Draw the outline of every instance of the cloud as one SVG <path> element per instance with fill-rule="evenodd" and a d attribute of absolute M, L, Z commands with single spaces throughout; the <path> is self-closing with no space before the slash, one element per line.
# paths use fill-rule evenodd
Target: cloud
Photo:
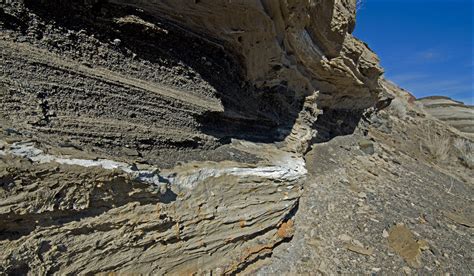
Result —
<path fill-rule="evenodd" d="M 433 62 L 431 63 L 440 62 L 444 62 L 450 59 L 449 58 L 449 57 L 440 50 L 435 48 L 429 48 L 431 49 L 426 49 L 418 52 L 414 54 L 412 58 L 415 63 L 422 63 Z"/>
<path fill-rule="evenodd" d="M 424 79 L 429 77 L 429 75 L 422 73 L 412 72 L 414 73 L 408 73 L 398 74 L 390 76 L 390 79 L 395 82 L 398 83 L 402 83 L 407 82 Z"/>
<path fill-rule="evenodd" d="M 433 76 L 416 72 L 390 76 L 389 79 L 411 92 L 417 97 L 422 97 L 436 95 L 442 95 L 446 96 L 472 104 L 474 92 L 472 78 L 465 78 L 447 79 L 441 80 Z"/>

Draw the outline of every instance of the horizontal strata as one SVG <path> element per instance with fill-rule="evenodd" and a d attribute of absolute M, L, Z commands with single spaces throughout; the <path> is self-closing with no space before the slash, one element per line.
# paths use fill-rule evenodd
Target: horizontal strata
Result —
<path fill-rule="evenodd" d="M 37 48 L 26 44 L 14 44 L 10 42 L 1 41 L 1 50 L 2 70 L 5 74 L 0 79 L 2 102 L 0 106 L 0 112 L 3 118 L 12 122 L 16 122 L 15 127 L 19 129 L 34 130 L 54 141 L 58 138 L 71 140 L 78 144 L 95 144 L 101 147 L 115 148 L 120 145 L 128 145 L 137 149 L 146 151 L 155 147 L 162 148 L 191 144 L 212 144 L 214 139 L 197 133 L 198 123 L 195 118 L 205 112 L 222 110 L 222 105 L 217 99 L 183 92 L 152 82 L 138 79 L 103 68 L 91 68 L 80 63 Z M 18 79 L 24 80 L 18 83 Z"/>
<path fill-rule="evenodd" d="M 441 120 L 463 132 L 468 133 L 474 133 L 474 106 L 470 106 L 446 97 L 439 97 L 435 96 L 433 97 L 429 97 L 416 100 L 422 104 L 426 111 L 430 114 L 436 118 Z"/>
<path fill-rule="evenodd" d="M 306 1 L 284 4 L 272 1 L 258 1 L 253 4 L 237 1 L 221 6 L 209 1 L 93 1 L 84 6 L 74 1 L 61 0 L 53 2 L 24 1 L 29 10 L 22 19 L 15 18 L 21 13 L 11 8 L 2 29 L 1 69 L 5 73 L 0 80 L 0 93 L 4 100 L 0 105 L 0 114 L 17 127 L 35 133 L 56 144 L 59 136 L 78 147 L 91 147 L 115 158 L 124 156 L 123 145 L 138 151 L 140 156 L 153 162 L 156 156 L 174 155 L 172 151 L 212 150 L 234 137 L 265 142 L 285 141 L 291 150 L 304 151 L 315 132 L 310 129 L 321 109 L 359 110 L 376 105 L 382 91 L 378 81 L 382 72 L 375 54 L 350 34 L 354 26 L 354 4 L 350 1 L 327 3 Z M 54 14 L 48 13 L 49 4 L 67 8 L 55 10 Z M 254 29 L 256 25 L 262 26 L 262 30 Z"/>
<path fill-rule="evenodd" d="M 193 188 L 200 183 L 211 177 L 220 177 L 226 175 L 240 177 L 260 177 L 264 179 L 271 179 L 281 181 L 296 181 L 303 178 L 306 174 L 305 163 L 303 158 L 298 158 L 288 153 L 281 152 L 277 156 L 273 156 L 269 161 L 273 163 L 269 165 L 245 167 L 245 164 L 226 162 L 217 163 L 201 168 L 195 164 L 165 170 L 163 174 L 159 174 L 159 169 L 155 167 L 151 167 L 146 170 L 139 170 L 136 166 L 121 162 L 105 159 L 93 160 L 73 158 L 69 158 L 66 156 L 57 156 L 46 154 L 31 143 L 15 143 L 5 150 L 0 150 L 0 156 L 5 156 L 10 155 L 28 159 L 34 162 L 45 163 L 55 163 L 67 165 L 74 165 L 84 167 L 98 167 L 107 170 L 120 170 L 130 175 L 133 179 L 155 185 L 168 184 L 175 185 L 181 188 Z M 181 170 L 186 167 L 190 167 L 181 174 L 175 170 Z"/>
<path fill-rule="evenodd" d="M 145 162 L 151 163 L 169 160 L 167 166 L 173 166 L 178 160 L 203 159 L 201 153 L 212 150 L 233 138 L 240 138 L 258 141 L 281 141 L 291 130 L 303 105 L 302 100 L 297 98 L 294 91 L 289 90 L 283 86 L 270 89 L 256 89 L 241 77 L 241 68 L 222 47 L 183 28 L 155 18 L 137 10 L 109 4 L 108 13 L 95 22 L 88 21 L 91 14 L 82 15 L 84 7 L 71 4 L 71 9 L 59 10 L 52 16 L 35 2 L 27 6 L 31 8 L 24 19 L 27 28 L 19 23 L 21 12 L 12 7 L 2 26 L 0 60 L 0 67 L 4 74 L 0 76 L 0 115 L 6 125 L 12 126 L 20 132 L 32 133 L 39 138 L 56 145 L 67 143 L 77 148 L 88 149 L 113 158 L 127 158 L 131 148 Z M 231 159 L 228 155 L 217 159 Z M 118 37 L 121 44 L 114 44 Z M 189 45 L 181 42 L 188 41 Z"/>

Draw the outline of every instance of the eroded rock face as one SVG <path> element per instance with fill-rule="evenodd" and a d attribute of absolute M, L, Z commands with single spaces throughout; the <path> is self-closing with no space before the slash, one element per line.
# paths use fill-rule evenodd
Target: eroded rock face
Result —
<path fill-rule="evenodd" d="M 258 87 L 271 87 L 281 85 L 296 91 L 301 95 L 310 95 L 317 91 L 321 93 L 318 102 L 322 107 L 356 109 L 372 106 L 379 92 L 377 81 L 382 72 L 376 56 L 365 45 L 350 34 L 355 26 L 355 1 L 342 0 L 332 1 L 248 1 L 244 0 L 219 2 L 208 0 L 199 1 L 189 0 L 168 1 L 112 0 L 112 2 L 139 7 L 157 16 L 166 17 L 200 33 L 209 35 L 221 41 L 223 46 L 232 50 L 240 57 L 247 78 Z"/>
<path fill-rule="evenodd" d="M 280 154 L 269 156 L 274 161 L 280 160 L 272 166 L 253 166 L 235 163 L 197 163 L 184 165 L 156 173 L 156 180 L 166 185 L 165 189 L 137 178 L 138 169 L 127 170 L 123 165 L 104 160 L 98 161 L 63 158 L 50 163 L 51 155 L 46 155 L 28 144 L 17 144 L 9 145 L 4 143 L 4 149 L 0 151 L 0 182 L 2 186 L 0 193 L 0 243 L 2 247 L 0 273 L 22 274 L 33 271 L 42 274 L 56 273 L 65 274 L 99 273 L 103 272 L 177 274 L 201 273 L 213 271 L 219 274 L 238 272 L 257 259 L 268 256 L 276 245 L 291 237 L 293 232 L 291 217 L 296 210 L 301 192 L 301 183 L 305 172 L 303 160 Z M 90 164 L 100 161 L 102 165 Z"/>
<path fill-rule="evenodd" d="M 382 72 L 375 54 L 350 34 L 354 27 L 355 1 L 133 1 L 72 1 L 9 1 L 0 12 L 0 67 L 4 74 L 0 76 L 0 243 L 2 247 L 0 273 L 98 273 L 115 272 L 188 274 L 213 271 L 218 274 L 240 272 L 255 261 L 271 254 L 274 247 L 293 236 L 293 219 L 307 171 L 302 156 L 316 132 L 312 126 L 322 111 L 331 122 L 322 125 L 353 130 L 363 110 L 376 104 L 380 97 L 379 77 Z"/>
<path fill-rule="evenodd" d="M 84 5 L 64 0 L 47 2 L 24 1 L 30 10 L 5 13 L 2 45 L 2 69 L 9 77 L 2 80 L 0 94 L 7 100 L 0 106 L 0 110 L 9 121 L 57 141 L 58 135 L 77 146 L 94 145 L 111 152 L 123 153 L 123 145 L 139 151 L 147 158 L 176 150 L 214 149 L 231 138 L 240 138 L 267 142 L 284 141 L 290 151 L 304 152 L 315 133 L 311 128 L 321 111 L 330 112 L 334 110 L 359 111 L 375 105 L 383 93 L 378 79 L 382 73 L 377 56 L 364 44 L 351 35 L 355 22 L 355 1 L 231 1 L 225 2 L 184 0 L 174 1 L 145 1 L 135 0 L 89 1 Z M 20 105 L 20 98 L 29 98 L 30 104 Z M 53 6 L 60 8 L 50 13 Z M 127 132 L 135 135 L 118 135 Z M 21 111 L 12 114 L 12 109 Z"/>
<path fill-rule="evenodd" d="M 307 147 L 307 143 L 315 133 L 310 129 L 319 113 L 314 111 L 317 107 L 322 110 L 360 110 L 373 106 L 378 100 L 382 91 L 377 79 L 383 72 L 379 65 L 377 56 L 363 43 L 350 35 L 355 25 L 355 1 L 244 1 L 228 1 L 224 3 L 208 0 L 201 1 L 187 0 L 169 1 L 114 0 L 110 2 L 138 7 L 158 17 L 165 17 L 194 31 L 198 34 L 215 38 L 217 43 L 237 56 L 244 72 L 245 79 L 258 88 L 269 88 L 294 91 L 296 98 L 307 106 L 312 106 L 309 116 L 300 110 L 291 131 L 287 135 L 286 140 L 290 149 L 296 151 L 304 151 Z M 316 99 L 306 97 L 317 94 Z"/>
<path fill-rule="evenodd" d="M 474 135 L 474 106 L 469 106 L 464 104 L 464 103 L 453 100 L 447 97 L 435 96 L 422 98 L 417 100 L 417 102 L 421 103 L 426 111 L 433 116 L 441 120 L 463 132 L 469 134 Z"/>

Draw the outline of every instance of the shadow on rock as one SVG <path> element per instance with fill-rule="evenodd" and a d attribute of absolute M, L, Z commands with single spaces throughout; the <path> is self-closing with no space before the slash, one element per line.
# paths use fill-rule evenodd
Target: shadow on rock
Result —
<path fill-rule="evenodd" d="M 217 138 L 223 143 L 228 143 L 232 137 L 259 142 L 273 142 L 282 141 L 290 132 L 303 105 L 304 98 L 297 96 L 295 92 L 290 90 L 284 81 L 271 88 L 259 89 L 248 83 L 243 78 L 244 70 L 240 64 L 238 55 L 221 46 L 224 44 L 211 37 L 196 33 L 168 20 L 150 15 L 136 8 L 116 5 L 102 1 L 81 1 L 92 3 L 88 5 L 76 1 L 64 0 L 50 1 L 42 3 L 26 0 L 26 6 L 47 22 L 54 22 L 57 26 L 78 32 L 86 32 L 103 42 L 115 44 L 115 50 L 127 55 L 133 54 L 134 58 L 142 60 L 157 68 L 177 69 L 176 74 L 190 80 L 202 78 L 214 91 L 196 91 L 200 93 L 213 93 L 212 97 L 220 99 L 224 108 L 223 112 L 206 112 L 194 115 L 197 122 L 199 131 Z M 188 87 L 177 78 L 177 82 L 172 85 L 185 92 L 196 89 Z M 198 144 L 184 144 L 177 146 L 197 148 Z M 51 5 L 58 7 L 53 14 L 47 7 Z M 68 35 L 73 40 L 75 34 Z"/>

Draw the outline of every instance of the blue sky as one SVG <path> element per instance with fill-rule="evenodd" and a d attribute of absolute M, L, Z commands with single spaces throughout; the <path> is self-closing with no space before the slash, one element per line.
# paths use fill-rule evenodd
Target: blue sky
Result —
<path fill-rule="evenodd" d="M 433 95 L 444 95 L 464 102 L 468 104 L 474 104 L 473 73 L 473 57 L 474 53 L 473 40 L 473 0 L 365 0 L 357 16 L 357 24 L 354 35 L 368 43 L 371 49 L 377 53 L 385 70 L 385 76 L 418 97 L 423 97 Z"/>

